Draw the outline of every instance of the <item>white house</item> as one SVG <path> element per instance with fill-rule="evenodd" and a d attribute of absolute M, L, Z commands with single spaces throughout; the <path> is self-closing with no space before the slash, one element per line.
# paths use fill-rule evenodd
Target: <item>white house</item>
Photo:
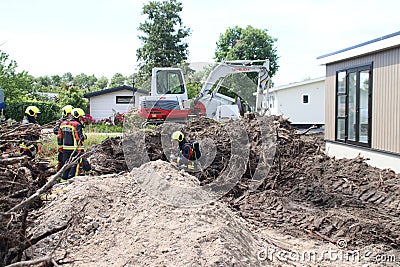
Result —
<path fill-rule="evenodd" d="M 360 155 L 370 160 L 366 161 L 371 165 L 382 168 L 390 168 L 400 174 L 400 44 L 400 31 L 324 55 L 317 58 L 320 64 L 326 66 L 326 75 L 325 86 L 326 90 L 325 127 L 326 152 L 332 156 L 350 158 Z"/>
<path fill-rule="evenodd" d="M 127 111 L 129 107 L 139 107 L 139 97 L 141 96 L 148 95 L 148 92 L 143 90 L 131 87 L 131 86 L 124 85 L 118 87 L 106 89 L 90 93 L 85 94 L 84 97 L 89 99 L 90 114 L 95 120 L 99 120 L 107 118 L 113 116 L 115 112 L 123 113 Z"/>
<path fill-rule="evenodd" d="M 325 96 L 325 77 L 317 78 L 275 87 L 270 89 L 269 102 L 270 111 L 272 115 L 281 115 L 285 118 L 289 118 L 293 125 L 303 126 L 316 125 L 321 126 L 325 124 L 324 112 Z"/>

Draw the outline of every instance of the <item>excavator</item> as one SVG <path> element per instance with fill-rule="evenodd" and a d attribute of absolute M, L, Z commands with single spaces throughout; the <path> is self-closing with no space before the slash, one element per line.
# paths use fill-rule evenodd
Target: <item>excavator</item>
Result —
<path fill-rule="evenodd" d="M 264 60 L 242 60 L 226 61 L 218 63 L 211 71 L 198 96 L 194 99 L 188 99 L 187 89 L 182 70 L 179 68 L 153 68 L 152 72 L 151 89 L 150 96 L 144 96 L 140 98 L 139 114 L 141 118 L 145 119 L 144 125 L 151 124 L 160 124 L 167 120 L 176 122 L 185 121 L 192 116 L 206 116 L 221 121 L 238 119 L 240 115 L 237 100 L 222 94 L 219 91 L 225 79 L 231 74 L 255 72 L 258 73 L 257 85 L 256 97 L 254 112 L 263 115 L 268 109 L 267 103 L 270 78 L 268 74 L 269 66 L 269 59 Z"/>

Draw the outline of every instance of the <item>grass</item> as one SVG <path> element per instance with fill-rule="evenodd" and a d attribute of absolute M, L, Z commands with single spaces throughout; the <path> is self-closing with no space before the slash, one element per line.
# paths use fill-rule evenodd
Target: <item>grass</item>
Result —
<path fill-rule="evenodd" d="M 90 124 L 85 126 L 85 132 L 88 133 L 122 133 L 124 127 L 115 125 L 95 124 Z"/>
<path fill-rule="evenodd" d="M 52 135 L 47 138 L 43 139 L 41 144 L 39 144 L 40 148 L 40 151 L 36 157 L 39 158 L 46 158 L 50 160 L 51 167 L 57 165 L 57 157 L 58 153 L 57 142 L 57 137 L 54 135 Z M 102 143 L 106 138 L 111 137 L 119 136 L 121 134 L 117 133 L 87 133 L 87 138 L 84 142 L 84 145 L 86 149 L 94 145 Z"/>

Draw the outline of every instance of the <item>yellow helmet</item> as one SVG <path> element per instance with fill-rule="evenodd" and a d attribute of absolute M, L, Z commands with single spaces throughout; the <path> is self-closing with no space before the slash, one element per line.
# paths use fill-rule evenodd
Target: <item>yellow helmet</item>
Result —
<path fill-rule="evenodd" d="M 63 116 L 66 117 L 69 113 L 70 115 L 73 109 L 74 109 L 72 105 L 67 105 L 62 108 Z"/>
<path fill-rule="evenodd" d="M 78 118 L 81 117 L 85 115 L 85 112 L 80 108 L 75 108 L 73 109 L 72 109 L 71 113 L 74 118 Z"/>
<path fill-rule="evenodd" d="M 176 140 L 180 142 L 183 141 L 184 137 L 184 134 L 180 131 L 174 131 L 176 132 L 172 133 L 171 138 L 174 140 Z"/>
<path fill-rule="evenodd" d="M 30 116 L 34 116 L 39 113 L 40 113 L 39 107 L 38 109 L 36 106 L 28 106 L 25 111 L 25 115 L 26 114 Z"/>

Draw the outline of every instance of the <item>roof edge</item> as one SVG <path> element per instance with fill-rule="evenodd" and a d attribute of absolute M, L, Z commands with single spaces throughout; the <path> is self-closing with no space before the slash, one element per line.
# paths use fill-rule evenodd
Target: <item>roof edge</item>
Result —
<path fill-rule="evenodd" d="M 299 82 L 295 82 L 270 88 L 270 92 L 272 92 L 287 89 L 294 87 L 295 87 L 308 84 L 319 82 L 324 80 L 327 78 L 324 76 L 316 78 L 306 80 Z"/>
<path fill-rule="evenodd" d="M 365 42 L 346 48 L 330 53 L 320 56 L 316 58 L 320 63 L 320 65 L 324 65 L 327 63 L 339 61 L 344 59 L 362 55 L 385 49 L 399 45 L 400 45 L 400 31 L 390 34 Z M 379 42 L 381 42 L 381 46 L 378 45 Z"/>
<path fill-rule="evenodd" d="M 131 86 L 126 85 L 122 85 L 122 86 L 115 87 L 113 88 L 109 88 L 93 92 L 84 94 L 84 98 L 88 98 L 101 95 L 118 91 L 123 90 L 128 90 L 133 92 L 133 93 L 137 92 L 145 94 L 148 94 L 148 91 L 142 90 L 143 89 L 134 88 Z"/>

